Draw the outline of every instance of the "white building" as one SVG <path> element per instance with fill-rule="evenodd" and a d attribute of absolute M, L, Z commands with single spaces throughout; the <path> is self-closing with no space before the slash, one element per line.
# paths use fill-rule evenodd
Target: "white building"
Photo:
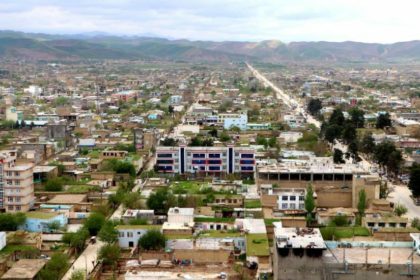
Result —
<path fill-rule="evenodd" d="M 303 210 L 304 208 L 305 190 L 303 189 L 285 189 L 278 192 L 278 198 L 277 202 L 279 211 L 280 210 Z"/>
<path fill-rule="evenodd" d="M 179 224 L 190 225 L 194 223 L 194 208 L 183 208 L 173 207 L 175 208 L 170 208 L 168 211 L 168 223 L 171 224 Z"/>
<path fill-rule="evenodd" d="M 290 131 L 284 131 L 286 132 L 281 132 L 279 136 L 280 141 L 284 143 L 294 143 L 298 141 L 298 139 L 302 138 L 303 134 L 302 132 Z"/>
<path fill-rule="evenodd" d="M 6 238 L 6 232 L 2 231 L 1 233 L 0 231 L 0 251 L 7 245 Z"/>
<path fill-rule="evenodd" d="M 230 129 L 233 127 L 237 127 L 241 129 L 242 130 L 247 130 L 248 119 L 246 111 L 241 113 L 229 113 L 219 114 L 218 117 L 218 123 L 222 123 L 224 128 L 226 129 Z"/>
<path fill-rule="evenodd" d="M 138 241 L 140 238 L 142 236 L 150 230 L 161 230 L 161 227 L 156 225 L 119 225 L 115 228 L 118 232 L 118 242 L 120 247 L 123 248 L 130 248 L 135 247 L 138 245 Z"/>
<path fill-rule="evenodd" d="M 24 89 L 24 92 L 27 93 L 31 94 L 34 97 L 38 96 L 42 94 L 43 90 L 41 87 L 34 85 L 30 85 L 29 87 Z"/>

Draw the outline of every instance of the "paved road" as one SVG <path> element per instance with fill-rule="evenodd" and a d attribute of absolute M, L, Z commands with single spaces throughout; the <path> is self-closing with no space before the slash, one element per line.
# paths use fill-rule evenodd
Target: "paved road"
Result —
<path fill-rule="evenodd" d="M 99 249 L 103 244 L 101 241 L 97 240 L 98 241 L 94 244 L 89 244 L 85 249 L 83 252 L 76 261 L 75 261 L 67 272 L 62 279 L 62 280 L 66 280 L 70 279 L 71 275 L 72 275 L 73 271 L 80 270 L 89 274 L 93 269 L 97 259 Z"/>
<path fill-rule="evenodd" d="M 420 206 L 416 206 L 410 196 L 411 196 L 411 192 L 406 185 L 392 185 L 391 188 L 393 191 L 389 194 L 388 199 L 389 200 L 395 203 L 401 204 L 407 207 L 408 213 L 404 216 L 407 216 L 410 220 L 416 217 L 420 218 Z"/>

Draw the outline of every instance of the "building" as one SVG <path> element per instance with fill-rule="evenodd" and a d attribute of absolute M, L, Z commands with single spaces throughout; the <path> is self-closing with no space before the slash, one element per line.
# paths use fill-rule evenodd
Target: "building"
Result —
<path fill-rule="evenodd" d="M 408 218 L 396 216 L 391 214 L 385 215 L 383 215 L 376 213 L 372 214 L 366 214 L 366 215 L 362 220 L 362 225 L 374 231 L 378 230 L 378 229 L 390 227 L 391 228 L 406 228 L 408 224 Z"/>
<path fill-rule="evenodd" d="M 277 203 L 279 211 L 280 210 L 304 210 L 305 190 L 306 189 L 283 189 L 278 192 L 277 191 L 278 199 Z"/>
<path fill-rule="evenodd" d="M 26 212 L 31 208 L 34 202 L 34 196 L 33 173 L 34 163 L 17 163 L 17 151 L 11 150 L 13 151 L 0 151 L 0 208 L 4 209 L 8 212 Z"/>
<path fill-rule="evenodd" d="M 130 220 L 143 219 L 141 220 L 151 221 L 155 218 L 154 211 L 155 210 L 141 209 L 127 209 L 123 215 L 122 214 L 122 219 L 127 223 L 129 223 Z"/>
<path fill-rule="evenodd" d="M 180 95 L 173 95 L 169 97 L 169 102 L 171 105 L 175 105 L 181 103 L 182 99 L 182 96 Z"/>
<path fill-rule="evenodd" d="M 43 269 L 47 262 L 47 259 L 21 259 L 14 263 L 13 265 L 0 279 L 5 280 L 14 280 L 18 279 L 23 280 L 29 280 L 36 279 L 39 272 Z"/>
<path fill-rule="evenodd" d="M 6 110 L 6 120 L 15 121 L 22 121 L 23 119 L 23 112 L 16 109 L 16 107 L 8 107 Z"/>
<path fill-rule="evenodd" d="M 248 123 L 246 127 L 247 130 L 270 130 L 271 128 L 271 123 Z"/>
<path fill-rule="evenodd" d="M 281 143 L 294 143 L 298 141 L 298 139 L 302 138 L 303 134 L 302 132 L 290 131 L 285 131 L 280 133 L 279 138 Z"/>
<path fill-rule="evenodd" d="M 120 247 L 123 248 L 132 248 L 137 246 L 138 244 L 138 240 L 146 233 L 150 230 L 160 230 L 161 228 L 160 226 L 154 225 L 119 225 L 115 227 L 118 232 L 118 242 Z"/>
<path fill-rule="evenodd" d="M 231 146 L 225 147 L 189 147 L 181 146 L 179 147 L 156 147 L 156 153 L 157 159 L 156 164 L 159 172 L 166 173 L 171 173 L 186 174 L 184 173 L 212 174 L 216 175 L 224 173 L 231 174 L 236 172 L 248 177 L 252 177 L 255 170 L 256 163 L 255 160 L 255 149 L 248 147 L 235 147 Z"/>
<path fill-rule="evenodd" d="M 170 208 L 168 211 L 168 223 L 173 224 L 180 224 L 189 225 L 194 224 L 194 208 L 183 208 L 173 207 L 175 208 Z"/>
<path fill-rule="evenodd" d="M 158 130 L 154 129 L 147 129 L 137 128 L 133 130 L 134 138 L 134 144 L 137 150 L 149 150 L 155 146 L 158 140 L 159 136 Z"/>
<path fill-rule="evenodd" d="M 246 111 L 241 113 L 227 113 L 219 114 L 218 117 L 218 123 L 223 124 L 224 129 L 230 129 L 234 127 L 238 127 L 241 130 L 247 130 L 248 118 Z"/>
<path fill-rule="evenodd" d="M 22 225 L 20 229 L 25 230 L 31 232 L 51 232 L 50 225 L 54 223 L 58 223 L 60 227 L 66 226 L 68 222 L 68 218 L 65 214 L 57 212 L 50 212 L 32 211 L 27 213 L 26 214 L 26 220 L 24 225 Z"/>

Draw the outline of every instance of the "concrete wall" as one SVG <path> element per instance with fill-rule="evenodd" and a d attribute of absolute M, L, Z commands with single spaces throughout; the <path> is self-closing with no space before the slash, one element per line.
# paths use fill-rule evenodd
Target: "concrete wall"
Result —
<path fill-rule="evenodd" d="M 345 191 L 334 190 L 330 191 L 316 192 L 317 196 L 316 203 L 317 207 L 334 208 L 339 207 L 343 207 L 347 208 L 352 207 L 352 192 L 350 191 Z"/>
<path fill-rule="evenodd" d="M 206 263 L 220 263 L 227 262 L 231 253 L 231 251 L 225 250 L 175 250 L 173 254 L 173 257 L 177 259 L 192 259 L 193 263 L 205 264 Z"/>

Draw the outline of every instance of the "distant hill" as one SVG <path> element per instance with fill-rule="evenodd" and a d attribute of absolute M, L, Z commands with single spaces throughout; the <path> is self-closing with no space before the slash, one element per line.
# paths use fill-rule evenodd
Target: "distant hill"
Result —
<path fill-rule="evenodd" d="M 171 40 L 159 38 L 132 36 L 115 36 L 105 33 L 97 32 L 69 35 L 55 35 L 36 33 L 27 33 L 11 31 L 0 31 L 0 57 L 19 58 L 34 60 L 67 60 L 90 59 L 147 59 L 180 60 L 199 62 L 242 61 L 246 60 L 268 62 L 303 62 L 307 61 L 324 62 L 397 62 L 420 61 L 420 41 L 399 42 L 392 44 L 385 44 L 350 42 L 292 42 L 287 44 L 275 40 L 256 42 L 235 42 L 231 41 L 219 42 L 205 41 Z"/>

